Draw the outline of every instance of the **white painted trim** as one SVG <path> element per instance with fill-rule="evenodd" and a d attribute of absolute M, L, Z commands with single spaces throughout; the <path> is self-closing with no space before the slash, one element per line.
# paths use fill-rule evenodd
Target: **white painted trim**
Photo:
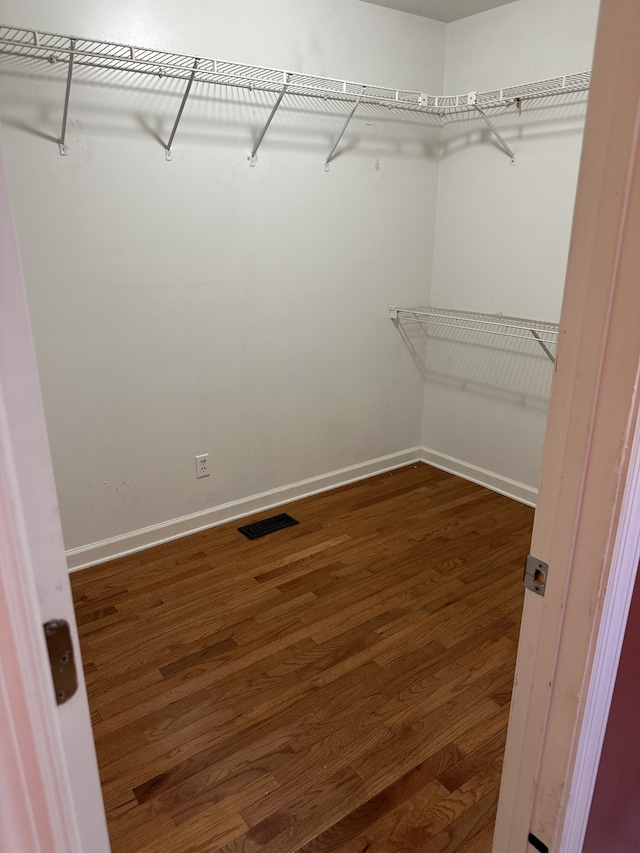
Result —
<path fill-rule="evenodd" d="M 250 496 L 93 543 L 66 551 L 69 571 L 75 571 L 142 550 L 256 513 L 401 467 L 421 460 L 421 447 L 412 448 Z"/>
<path fill-rule="evenodd" d="M 538 493 L 537 489 L 499 474 L 423 446 L 421 456 L 422 461 L 432 466 L 456 475 L 498 493 L 535 508 Z"/>
<path fill-rule="evenodd" d="M 560 851 L 581 850 L 584 843 L 589 816 L 608 719 L 640 557 L 640 423 L 634 433 L 629 470 L 611 562 L 609 578 L 606 586 L 601 624 L 602 629 L 597 641 L 591 677 L 588 687 L 583 721 L 579 736 L 575 762 Z"/>
<path fill-rule="evenodd" d="M 640 341 L 637 334 L 640 293 L 637 286 L 640 246 L 636 238 L 640 225 L 640 151 L 638 143 L 640 80 L 637 47 L 640 30 L 640 4 L 635 0 L 601 0 L 592 85 L 590 93 L 560 326 L 560 338 L 544 448 L 540 495 L 535 516 L 531 551 L 553 567 L 544 598 L 526 592 L 493 847 L 494 853 L 524 853 L 530 831 L 557 853 L 582 850 L 581 837 L 576 836 L 590 809 L 592 777 L 598 761 L 608 699 L 604 678 L 614 677 L 616 633 L 612 618 L 624 623 L 624 587 L 631 579 L 615 574 L 626 548 L 632 557 L 635 534 L 624 526 L 634 488 L 631 456 L 639 423 Z M 608 838 L 599 836 L 599 849 L 609 850 Z M 637 561 L 625 567 L 628 575 L 636 574 Z M 566 826 L 572 799 L 572 826 Z M 581 767 L 575 766 L 581 750 Z M 585 717 L 590 702 L 590 721 Z"/>
<path fill-rule="evenodd" d="M 0 659 L 0 850 L 21 853 L 107 853 L 110 849 L 70 587 L 66 573 L 62 536 L 27 305 L 0 141 Z M 63 618 L 69 623 L 72 642 L 77 651 L 78 691 L 68 703 L 56 706 L 42 623 L 52 618 Z"/>
<path fill-rule="evenodd" d="M 65 551 L 70 572 L 76 571 L 161 544 L 322 492 L 396 469 L 405 465 L 420 461 L 480 485 L 530 506 L 535 506 L 537 490 L 501 475 L 427 448 L 416 447 L 253 495 L 83 546 Z"/>
<path fill-rule="evenodd" d="M 0 795 L 0 810 L 6 817 L 0 824 L 0 849 L 23 853 L 45 850 L 81 853 L 81 844 L 73 807 L 73 798 L 66 767 L 64 746 L 51 684 L 51 676 L 44 644 L 44 635 L 38 615 L 38 603 L 31 552 L 29 545 L 3 392 L 2 369 L 0 364 L 0 605 L 2 658 L 0 662 L 0 768 L 3 778 L 13 780 Z"/>

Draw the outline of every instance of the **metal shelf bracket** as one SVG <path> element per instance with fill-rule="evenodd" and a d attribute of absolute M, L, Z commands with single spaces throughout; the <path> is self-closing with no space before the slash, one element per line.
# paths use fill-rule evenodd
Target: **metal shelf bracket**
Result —
<path fill-rule="evenodd" d="M 536 339 L 540 346 L 551 361 L 555 366 L 555 358 L 540 336 L 534 329 L 530 329 L 532 336 Z"/>
<path fill-rule="evenodd" d="M 70 46 L 68 68 L 64 107 L 60 141 L 59 142 L 59 151 L 61 156 L 66 156 L 68 152 L 68 148 L 66 144 L 66 131 L 71 87 L 73 72 L 76 42 L 75 39 L 70 39 Z"/>
<path fill-rule="evenodd" d="M 474 102 L 473 106 L 485 122 L 497 139 L 499 143 L 505 152 L 510 158 L 511 164 L 515 163 L 515 154 L 494 125 L 482 109 Z"/>
<path fill-rule="evenodd" d="M 257 160 L 257 153 L 267 131 L 289 87 L 290 74 L 285 74 L 285 85 L 280 93 L 276 102 L 258 138 L 248 159 L 251 167 L 255 167 Z"/>
<path fill-rule="evenodd" d="M 198 66 L 198 59 L 194 60 L 193 68 L 186 87 L 177 116 L 175 120 L 169 140 L 165 148 L 165 158 L 168 162 L 172 160 L 171 147 L 187 101 L 194 79 Z"/>
<path fill-rule="evenodd" d="M 354 115 L 356 110 L 360 103 L 365 93 L 366 89 L 364 87 L 362 92 L 355 102 L 353 107 L 349 113 L 339 134 L 330 152 L 325 161 L 324 166 L 325 173 L 329 171 L 329 165 L 334 156 L 336 150 L 346 130 Z"/>

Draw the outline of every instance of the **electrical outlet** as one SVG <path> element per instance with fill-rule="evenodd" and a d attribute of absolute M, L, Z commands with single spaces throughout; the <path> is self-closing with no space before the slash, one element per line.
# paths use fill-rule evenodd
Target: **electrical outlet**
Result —
<path fill-rule="evenodd" d="M 207 452 L 206 454 L 197 455 L 195 456 L 196 472 L 196 477 L 198 478 L 209 477 L 209 470 L 208 463 L 209 455 Z"/>

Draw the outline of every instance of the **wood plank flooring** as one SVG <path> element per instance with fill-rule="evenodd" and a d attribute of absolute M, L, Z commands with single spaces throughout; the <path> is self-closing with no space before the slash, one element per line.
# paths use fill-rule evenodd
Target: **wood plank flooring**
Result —
<path fill-rule="evenodd" d="M 113 853 L 388 853 L 490 853 L 523 597 L 522 572 L 530 541 L 533 509 L 420 463 L 257 515 L 251 522 L 284 510 L 301 523 L 250 542 L 230 524 L 71 575 Z"/>

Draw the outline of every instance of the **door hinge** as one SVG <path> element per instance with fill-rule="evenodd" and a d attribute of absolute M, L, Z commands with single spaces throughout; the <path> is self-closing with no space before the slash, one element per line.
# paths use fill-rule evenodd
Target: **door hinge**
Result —
<path fill-rule="evenodd" d="M 57 705 L 65 703 L 76 693 L 78 685 L 76 668 L 69 624 L 65 620 L 55 619 L 44 623 L 44 629 Z"/>
<path fill-rule="evenodd" d="M 524 578 L 523 578 L 525 587 L 538 594 L 543 596 L 545 592 L 547 576 L 549 567 L 546 563 L 540 560 L 533 555 L 529 555 L 526 560 Z"/>

